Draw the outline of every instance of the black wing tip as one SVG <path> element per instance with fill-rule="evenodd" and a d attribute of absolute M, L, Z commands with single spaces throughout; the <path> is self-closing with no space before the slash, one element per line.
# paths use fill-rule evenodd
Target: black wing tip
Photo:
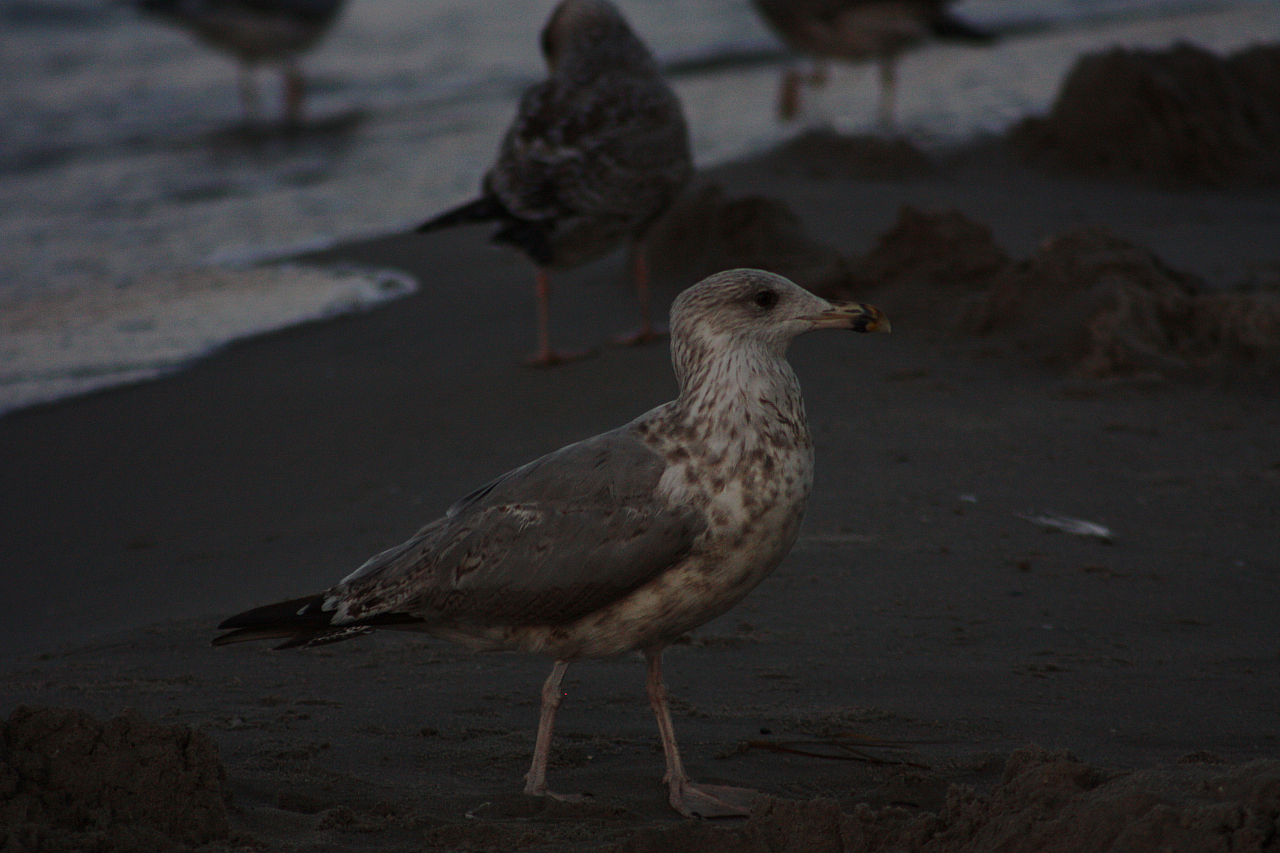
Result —
<path fill-rule="evenodd" d="M 989 44 L 999 41 L 999 33 L 974 24 L 964 19 L 944 12 L 933 23 L 933 28 L 934 35 L 940 38 L 977 44 Z"/>
<path fill-rule="evenodd" d="M 212 639 L 211 644 L 217 646 L 261 640 L 284 639 L 285 643 L 275 646 L 277 650 L 333 643 L 371 633 L 379 627 L 400 627 L 422 624 L 422 618 L 403 613 L 378 614 L 349 624 L 331 625 L 332 611 L 324 610 L 325 594 L 289 600 L 253 609 L 228 618 L 218 625 L 218 630 L 228 632 Z"/>
<path fill-rule="evenodd" d="M 270 639 L 293 638 L 299 633 L 295 630 L 281 629 L 240 628 L 218 636 L 211 640 L 211 645 L 217 647 L 236 643 Z"/>
<path fill-rule="evenodd" d="M 426 233 L 462 224 L 486 222 L 510 217 L 510 213 L 495 196 L 487 195 L 443 212 L 416 227 L 413 233 Z"/>
<path fill-rule="evenodd" d="M 228 618 L 218 625 L 218 630 L 247 629 L 291 629 L 296 630 L 307 627 L 319 627 L 330 624 L 331 614 L 323 610 L 324 594 L 318 594 L 274 603 L 246 611 Z"/>

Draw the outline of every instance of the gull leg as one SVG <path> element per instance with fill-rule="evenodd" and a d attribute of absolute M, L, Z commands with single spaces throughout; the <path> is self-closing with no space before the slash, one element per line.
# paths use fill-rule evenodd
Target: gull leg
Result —
<path fill-rule="evenodd" d="M 282 69 L 284 126 L 288 129 L 296 129 L 301 126 L 306 92 L 305 79 L 298 65 L 290 60 Z"/>
<path fill-rule="evenodd" d="M 569 665 L 569 661 L 557 660 L 542 689 L 540 718 L 535 743 L 534 753 L 530 769 L 525 778 L 526 782 L 525 794 L 536 796 L 546 796 L 562 800 L 578 800 L 582 798 L 575 795 L 560 795 L 549 790 L 546 780 L 546 770 L 556 714 L 562 699 L 561 683 Z"/>
<path fill-rule="evenodd" d="M 651 318 L 649 276 L 647 258 L 642 247 L 633 243 L 631 247 L 631 266 L 641 312 L 641 327 L 636 331 L 622 334 L 612 339 L 614 344 L 622 346 L 633 346 L 653 342 L 666 336 L 666 330 L 655 325 Z"/>
<path fill-rule="evenodd" d="M 761 795 L 754 790 L 730 786 L 694 784 L 684 770 L 667 705 L 667 694 L 662 675 L 661 657 L 662 649 L 645 649 L 648 667 L 646 684 L 650 702 L 657 720 L 667 767 L 664 783 L 668 784 L 670 804 L 684 816 L 708 818 L 745 816 L 749 814 L 752 801 Z"/>
<path fill-rule="evenodd" d="M 253 74 L 253 70 L 249 65 L 241 64 L 238 68 L 238 86 L 242 109 L 246 124 L 252 124 L 256 121 L 258 113 L 258 96 Z"/>
<path fill-rule="evenodd" d="M 895 124 L 896 98 L 896 55 L 885 55 L 880 58 L 879 65 L 881 88 L 881 95 L 878 113 L 878 122 L 882 131 L 889 132 L 893 130 Z"/>
<path fill-rule="evenodd" d="M 801 106 L 801 75 L 795 68 L 784 71 L 781 79 L 777 109 L 779 121 L 794 121 L 799 114 Z"/>
<path fill-rule="evenodd" d="M 538 321 L 538 350 L 524 361 L 526 365 L 534 367 L 549 367 L 582 359 L 592 354 L 590 350 L 558 351 L 552 349 L 550 343 L 549 320 L 549 302 L 551 289 L 549 272 L 540 266 L 536 273 L 536 286 Z"/>
<path fill-rule="evenodd" d="M 783 73 L 779 92 L 778 115 L 780 121 L 793 121 L 800 115 L 802 104 L 802 87 L 806 85 L 816 89 L 826 85 L 828 78 L 828 70 L 825 61 L 816 58 L 807 74 L 796 68 L 789 69 Z"/>

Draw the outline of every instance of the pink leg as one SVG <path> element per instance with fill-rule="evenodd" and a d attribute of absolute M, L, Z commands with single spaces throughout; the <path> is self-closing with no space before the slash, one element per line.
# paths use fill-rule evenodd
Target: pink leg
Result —
<path fill-rule="evenodd" d="M 792 121 L 799 117 L 802 105 L 801 87 L 805 85 L 815 88 L 824 87 L 828 78 L 826 63 L 820 59 L 815 61 L 808 74 L 802 74 L 800 70 L 793 68 L 784 72 L 779 93 L 778 114 L 780 121 Z"/>
<path fill-rule="evenodd" d="M 284 107 L 283 112 L 285 128 L 296 129 L 302 125 L 303 109 L 306 92 L 305 79 L 297 65 L 290 63 L 284 67 L 282 74 Z"/>
<path fill-rule="evenodd" d="M 238 76 L 239 91 L 245 123 L 251 125 L 256 121 L 258 112 L 258 97 L 252 68 L 246 65 L 239 65 Z"/>
<path fill-rule="evenodd" d="M 896 88 L 896 56 L 889 55 L 880 58 L 879 63 L 881 90 L 881 96 L 878 114 L 879 124 L 882 130 L 886 132 L 891 131 L 895 124 Z"/>
<path fill-rule="evenodd" d="M 784 72 L 781 80 L 777 110 L 780 121 L 791 121 L 796 119 L 799 114 L 801 106 L 801 75 L 794 69 L 789 69 Z"/>
<path fill-rule="evenodd" d="M 667 694 L 662 675 L 661 659 L 662 649 L 645 649 L 648 667 L 646 684 L 651 705 L 657 720 L 667 767 L 664 782 L 668 785 L 670 804 L 683 815 L 703 818 L 744 816 L 749 814 L 752 801 L 760 795 L 757 791 L 738 787 L 714 785 L 694 785 L 685 772 L 674 735 L 674 731 L 667 705 Z"/>
<path fill-rule="evenodd" d="M 526 782 L 525 793 L 529 795 L 550 797 L 565 800 L 575 800 L 581 797 L 569 795 L 559 795 L 549 790 L 546 780 L 546 770 L 556 714 L 562 699 L 561 683 L 569 665 L 569 661 L 557 660 L 542 689 L 540 718 L 535 743 L 535 749 L 530 769 L 525 778 Z"/>
<path fill-rule="evenodd" d="M 549 319 L 550 275 L 546 269 L 539 267 L 536 273 L 536 288 L 538 321 L 538 351 L 524 361 L 526 365 L 536 367 L 549 367 L 581 359 L 593 354 L 588 350 L 564 351 L 553 350 L 550 345 Z"/>
<path fill-rule="evenodd" d="M 625 333 L 614 338 L 612 343 L 623 346 L 633 346 L 653 342 L 666 336 L 666 331 L 653 323 L 651 317 L 649 277 L 647 258 L 643 249 L 640 245 L 633 244 L 631 248 L 631 258 L 632 270 L 642 317 L 641 327 L 635 332 Z"/>

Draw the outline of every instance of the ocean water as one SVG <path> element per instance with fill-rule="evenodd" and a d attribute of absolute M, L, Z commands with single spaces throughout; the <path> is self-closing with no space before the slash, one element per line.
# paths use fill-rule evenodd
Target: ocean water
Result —
<path fill-rule="evenodd" d="M 232 339 L 392 300 L 420 285 L 393 273 L 364 270 L 326 271 L 273 263 L 299 251 L 404 229 L 436 211 L 473 196 L 523 88 L 543 75 L 536 36 L 555 0 L 497 3 L 479 0 L 351 0 L 330 35 L 304 62 L 311 84 L 308 131 L 290 139 L 268 129 L 279 112 L 277 75 L 260 70 L 260 124 L 244 123 L 233 63 L 178 30 L 138 15 L 125 0 L 0 0 L 0 345 L 0 412 L 169 372 Z M 900 63 L 899 128 L 921 145 L 938 149 L 1001 130 L 1024 116 L 1044 112 L 1076 57 L 1111 45 L 1163 47 L 1184 39 L 1223 53 L 1280 36 L 1280 2 L 1266 0 L 965 0 L 955 12 L 1005 35 L 994 47 L 929 45 Z M 665 66 L 686 107 L 698 164 L 705 167 L 766 148 L 817 122 L 853 133 L 873 128 L 878 91 L 875 70 L 864 66 L 838 66 L 800 125 L 779 126 L 773 112 L 779 70 L 791 61 L 745 0 L 617 0 Z"/>

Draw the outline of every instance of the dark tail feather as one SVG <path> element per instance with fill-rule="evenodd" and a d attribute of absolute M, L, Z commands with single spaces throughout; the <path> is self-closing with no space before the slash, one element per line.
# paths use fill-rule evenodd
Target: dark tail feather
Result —
<path fill-rule="evenodd" d="M 324 595 L 316 595 L 264 606 L 230 617 L 217 627 L 230 632 L 212 639 L 212 645 L 219 646 L 240 642 L 286 638 L 286 642 L 274 647 L 280 649 L 319 645 L 341 641 L 373 632 L 378 627 L 394 627 L 421 623 L 421 619 L 404 614 L 395 613 L 379 614 L 370 618 L 340 625 L 331 625 L 332 611 L 322 610 Z"/>
<path fill-rule="evenodd" d="M 495 197 L 487 195 L 444 212 L 418 226 L 415 230 L 419 234 L 463 224 L 492 221 L 509 217 L 509 212 Z"/>
<path fill-rule="evenodd" d="M 981 28 L 962 19 L 945 13 L 940 14 L 933 20 L 932 27 L 933 32 L 938 38 L 977 43 L 990 43 L 996 41 L 998 37 L 995 32 Z"/>

